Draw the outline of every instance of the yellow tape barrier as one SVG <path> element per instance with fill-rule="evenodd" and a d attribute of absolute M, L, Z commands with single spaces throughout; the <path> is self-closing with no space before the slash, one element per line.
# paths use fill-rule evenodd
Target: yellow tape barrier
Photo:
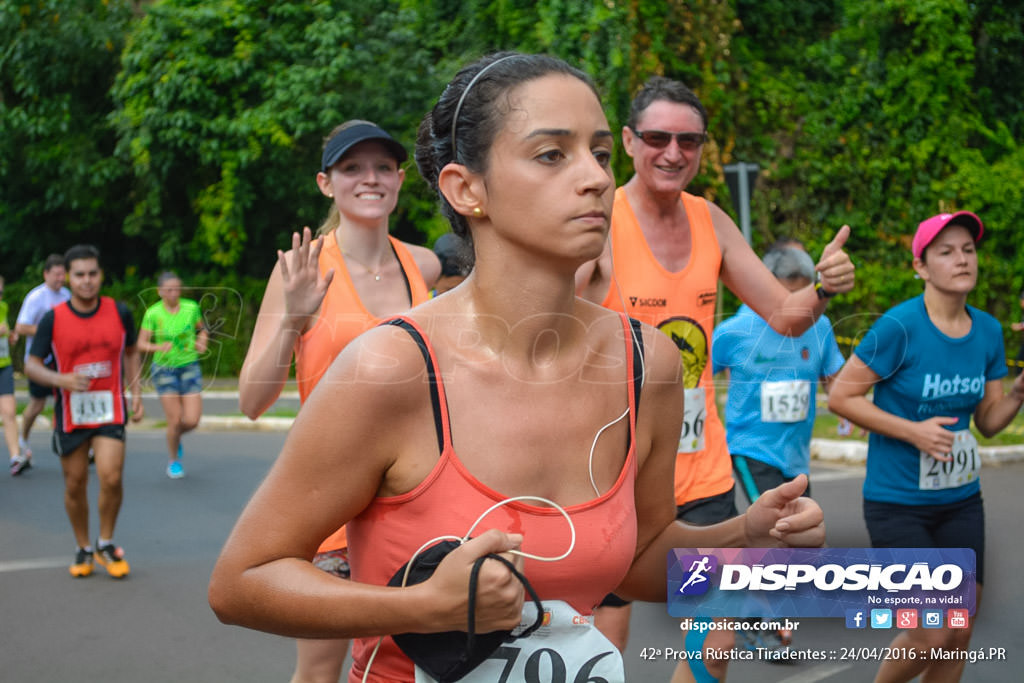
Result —
<path fill-rule="evenodd" d="M 855 338 L 840 336 L 836 336 L 836 340 L 840 345 L 844 345 L 852 349 L 852 347 L 858 342 Z M 1019 367 L 1024 368 L 1024 361 L 1021 361 L 1007 357 L 1006 362 L 1008 367 Z"/>

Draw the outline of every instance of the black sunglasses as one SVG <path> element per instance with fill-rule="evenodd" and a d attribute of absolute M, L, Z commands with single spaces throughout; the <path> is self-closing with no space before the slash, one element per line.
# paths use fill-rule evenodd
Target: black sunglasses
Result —
<path fill-rule="evenodd" d="M 697 149 L 708 141 L 707 133 L 682 132 L 676 133 L 654 130 L 639 131 L 635 129 L 631 129 L 636 136 L 646 144 L 654 148 L 659 149 L 666 148 L 674 137 L 680 149 L 692 151 Z"/>

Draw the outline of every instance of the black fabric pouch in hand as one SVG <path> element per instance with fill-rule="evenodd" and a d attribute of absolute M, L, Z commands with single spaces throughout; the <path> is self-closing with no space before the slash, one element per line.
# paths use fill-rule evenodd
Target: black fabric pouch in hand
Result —
<path fill-rule="evenodd" d="M 457 682 L 488 658 L 502 643 L 529 635 L 542 625 L 543 608 L 537 594 L 526 578 L 505 558 L 493 553 L 477 559 L 471 572 L 468 590 L 468 632 L 452 631 L 433 633 L 405 633 L 392 636 L 395 643 L 419 668 L 441 683 Z M 475 613 L 478 573 L 483 562 L 488 559 L 496 560 L 506 565 L 522 584 L 535 605 L 537 612 L 536 621 L 520 633 L 514 635 L 512 630 L 495 631 L 482 634 L 475 633 Z M 454 541 L 442 541 L 428 548 L 415 558 L 404 585 L 413 585 L 428 580 L 444 557 L 461 545 Z M 408 562 L 389 581 L 388 586 L 402 586 Z"/>

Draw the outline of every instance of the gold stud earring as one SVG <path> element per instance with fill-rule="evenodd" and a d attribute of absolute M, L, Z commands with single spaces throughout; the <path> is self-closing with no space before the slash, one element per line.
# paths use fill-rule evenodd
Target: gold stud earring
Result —
<path fill-rule="evenodd" d="M 473 208 L 472 213 L 474 217 L 481 217 L 484 215 L 481 207 L 478 206 Z"/>

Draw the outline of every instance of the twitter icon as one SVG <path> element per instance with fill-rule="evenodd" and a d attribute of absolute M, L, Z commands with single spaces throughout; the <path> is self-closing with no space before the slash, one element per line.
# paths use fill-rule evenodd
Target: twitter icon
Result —
<path fill-rule="evenodd" d="M 871 618 L 871 627 L 875 629 L 892 629 L 892 611 L 889 609 L 872 609 L 870 614 Z"/>

